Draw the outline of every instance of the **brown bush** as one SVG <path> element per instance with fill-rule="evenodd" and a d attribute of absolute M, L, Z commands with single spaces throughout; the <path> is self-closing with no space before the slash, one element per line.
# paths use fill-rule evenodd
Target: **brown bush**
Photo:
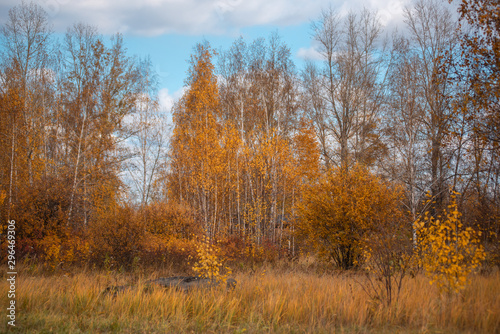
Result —
<path fill-rule="evenodd" d="M 130 268 L 134 262 L 134 258 L 139 256 L 141 252 L 141 248 L 145 235 L 145 230 L 137 216 L 136 211 L 129 206 L 112 208 L 97 219 L 89 224 L 90 261 L 98 266 L 106 266 L 109 268 L 118 268 L 122 267 L 126 269 Z"/>
<path fill-rule="evenodd" d="M 34 181 L 32 185 L 27 184 L 20 188 L 16 199 L 12 208 L 11 217 L 16 223 L 16 254 L 19 260 L 26 257 L 43 258 L 47 257 L 47 253 L 55 252 L 54 245 L 61 243 L 70 232 L 67 226 L 67 212 L 69 205 L 69 195 L 63 179 L 52 177 L 45 177 Z M 47 249 L 52 246 L 51 250 Z"/>
<path fill-rule="evenodd" d="M 190 259 L 196 255 L 195 240 L 183 239 L 179 239 L 171 237 L 166 237 L 162 235 L 156 235 L 148 232 L 144 238 L 141 247 L 140 264 L 148 266 L 166 266 L 180 272 L 189 272 L 191 267 L 190 264 Z"/>

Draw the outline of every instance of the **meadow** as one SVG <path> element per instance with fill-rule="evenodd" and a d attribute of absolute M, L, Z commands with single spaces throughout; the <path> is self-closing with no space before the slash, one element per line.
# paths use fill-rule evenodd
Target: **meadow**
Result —
<path fill-rule="evenodd" d="M 150 290 L 144 289 L 146 279 L 173 274 L 164 270 L 154 272 L 143 270 L 130 273 L 121 273 L 99 270 L 80 270 L 74 273 L 36 273 L 27 268 L 19 270 L 16 292 L 16 327 L 8 326 L 6 318 L 2 316 L 0 332 L 5 333 L 500 333 L 500 272 L 496 271 L 473 276 L 470 284 L 460 295 L 442 296 L 422 274 L 405 279 L 399 298 L 389 306 L 370 298 L 363 288 L 364 276 L 357 272 L 318 272 L 314 270 L 298 270 L 294 268 L 267 268 L 263 267 L 249 271 L 242 271 L 232 274 L 239 284 L 232 292 L 224 289 L 200 290 L 187 293 L 171 290 L 156 289 Z M 109 285 L 131 284 L 135 287 L 115 297 L 103 295 L 103 290 Z M 8 285 L 3 271 L 0 287 L 0 298 L 3 311 L 7 302 Z"/>

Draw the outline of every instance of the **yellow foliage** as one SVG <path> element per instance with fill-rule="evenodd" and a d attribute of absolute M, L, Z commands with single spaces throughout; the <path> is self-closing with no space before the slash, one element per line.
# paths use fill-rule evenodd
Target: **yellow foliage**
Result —
<path fill-rule="evenodd" d="M 352 267 L 360 255 L 364 239 L 368 238 L 380 226 L 400 218 L 401 212 L 399 205 L 401 194 L 399 189 L 383 182 L 362 166 L 356 166 L 350 170 L 340 169 L 333 169 L 316 184 L 307 185 L 303 192 L 302 199 L 297 206 L 297 211 L 299 218 L 299 233 L 309 240 L 321 257 L 332 260 L 338 265 L 345 269 Z"/>
<path fill-rule="evenodd" d="M 196 216 L 193 209 L 184 203 L 180 203 L 173 201 L 166 201 L 162 202 L 154 202 L 148 205 L 143 208 L 143 217 L 146 230 L 151 234 L 158 235 L 165 239 L 189 239 L 194 234 L 199 235 L 201 232 L 199 224 L 196 221 Z"/>
<path fill-rule="evenodd" d="M 224 267 L 223 261 L 221 261 L 219 255 L 221 251 L 219 247 L 215 245 L 210 243 L 208 237 L 204 237 L 202 241 L 197 244 L 196 248 L 198 261 L 193 265 L 192 269 L 199 277 L 213 279 L 225 283 L 228 277 L 231 273 L 230 267 Z"/>
<path fill-rule="evenodd" d="M 60 236 L 54 234 L 50 234 L 46 236 L 39 242 L 39 246 L 43 251 L 45 263 L 53 270 L 58 266 L 62 264 L 70 264 L 78 261 L 82 263 L 87 260 L 90 252 L 90 246 L 88 242 L 78 237 L 69 235 L 69 233 L 64 233 Z"/>
<path fill-rule="evenodd" d="M 448 293 L 457 292 L 465 288 L 469 274 L 485 259 L 485 251 L 479 240 L 480 233 L 469 227 L 464 227 L 461 221 L 461 214 L 458 210 L 456 202 L 456 192 L 452 197 L 451 203 L 445 211 L 442 219 L 435 219 L 426 212 L 421 220 L 418 220 L 415 225 L 419 242 L 418 245 L 421 253 L 420 262 L 422 266 L 431 279 L 431 284 L 436 284 L 439 289 Z"/>
<path fill-rule="evenodd" d="M 43 239 L 40 243 L 44 250 L 45 256 L 45 262 L 49 264 L 52 269 L 56 267 L 60 261 L 61 239 L 54 235 L 49 235 Z"/>

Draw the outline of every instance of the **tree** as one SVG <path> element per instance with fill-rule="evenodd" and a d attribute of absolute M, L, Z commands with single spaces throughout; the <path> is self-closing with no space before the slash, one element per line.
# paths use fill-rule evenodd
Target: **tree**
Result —
<path fill-rule="evenodd" d="M 406 8 L 404 13 L 405 21 L 409 34 L 411 60 L 417 65 L 413 68 L 416 70 L 415 77 L 419 78 L 417 85 L 417 108 L 421 113 L 421 118 L 427 151 L 426 158 L 428 181 L 428 185 L 434 200 L 432 204 L 432 214 L 437 215 L 442 210 L 447 189 L 446 182 L 449 175 L 448 165 L 452 162 L 454 148 L 447 145 L 449 141 L 450 127 L 456 116 L 454 110 L 451 106 L 451 97 L 455 91 L 455 87 L 448 82 L 449 70 L 442 71 L 442 58 L 447 54 L 451 57 L 455 57 L 457 41 L 457 26 L 449 10 L 435 0 L 420 0 L 411 7 Z"/>
<path fill-rule="evenodd" d="M 467 225 L 473 222 L 477 223 L 484 232 L 482 238 L 492 255 L 491 260 L 498 262 L 499 257 L 498 237 L 500 230 L 500 195 L 499 191 L 500 171 L 500 136 L 500 61 L 500 7 L 496 1 L 486 0 L 476 1 L 458 1 L 458 12 L 460 16 L 460 56 L 455 59 L 446 58 L 446 65 L 454 66 L 450 74 L 450 83 L 462 88 L 455 98 L 454 106 L 468 129 L 464 140 L 465 144 L 464 155 L 466 176 L 461 189 L 462 197 L 459 204 L 464 212 L 464 220 Z"/>
<path fill-rule="evenodd" d="M 458 9 L 462 23 L 468 24 L 471 28 L 469 32 L 465 31 L 461 37 L 462 59 L 462 67 L 465 71 L 456 79 L 467 79 L 470 97 L 474 104 L 490 111 L 487 115 L 485 125 L 478 130 L 485 134 L 489 139 L 498 143 L 500 140 L 499 135 L 500 109 L 499 105 L 500 93 L 500 62 L 500 8 L 495 0 L 485 0 L 469 1 L 461 0 Z M 464 72 L 466 77 L 462 78 Z"/>
<path fill-rule="evenodd" d="M 401 220 L 403 215 L 399 204 L 401 193 L 397 187 L 384 182 L 359 164 L 350 169 L 336 168 L 330 171 L 315 184 L 306 185 L 297 207 L 299 234 L 306 238 L 322 258 L 332 262 L 342 269 L 352 268 L 361 258 L 362 249 L 366 244 L 365 239 L 369 239 L 381 227 Z"/>
<path fill-rule="evenodd" d="M 124 188 L 121 172 L 130 155 L 126 148 L 131 133 L 124 123 L 128 115 L 140 108 L 142 117 L 138 136 L 141 140 L 142 160 L 141 197 L 144 204 L 150 200 L 164 138 L 160 136 L 160 130 L 152 131 L 151 124 L 155 116 L 157 102 L 150 74 L 150 63 L 137 62 L 127 55 L 121 35 L 114 35 L 108 43 L 92 26 L 77 24 L 70 28 L 62 40 L 58 41 L 53 37 L 46 12 L 35 3 L 23 3 L 9 10 L 9 18 L 1 28 L 0 103 L 0 220 L 15 219 L 21 257 L 28 251 L 56 266 L 60 260 L 73 261 L 81 249 L 88 256 L 89 242 L 82 237 L 94 238 L 93 232 L 105 227 L 111 230 L 117 221 L 106 216 L 108 211 L 120 211 L 120 201 Z M 150 161 L 148 151 L 155 146 L 155 155 Z"/>
<path fill-rule="evenodd" d="M 40 6 L 34 3 L 27 4 L 23 2 L 9 10 L 9 19 L 1 29 L 2 47 L 1 61 L 2 65 L 2 93 L 8 101 L 16 100 L 16 108 L 11 104 L 6 104 L 1 117 L 10 123 L 3 129 L 5 148 L 9 147 L 10 154 L 7 160 L 9 164 L 2 164 L 3 169 L 8 166 L 9 170 L 5 175 L 10 175 L 4 184 L 8 185 L 7 216 L 8 220 L 13 206 L 17 201 L 19 190 L 26 185 L 32 185 L 39 180 L 47 163 L 46 150 L 49 141 L 45 133 L 44 128 L 50 118 L 50 108 L 52 92 L 50 86 L 52 80 L 51 69 L 53 59 L 50 55 L 50 45 L 52 32 L 48 22 L 48 15 Z"/>
<path fill-rule="evenodd" d="M 308 61 L 305 66 L 301 74 L 302 78 L 302 84 L 304 91 L 302 98 L 304 104 L 304 108 L 314 125 L 316 134 L 321 148 L 321 156 L 326 170 L 331 168 L 331 157 L 333 153 L 329 143 L 329 138 L 328 123 L 326 119 L 327 116 L 325 112 L 326 108 L 325 106 L 326 102 L 322 97 L 322 79 L 320 69 L 312 61 Z"/>
<path fill-rule="evenodd" d="M 152 69 L 151 60 L 147 59 L 138 62 L 137 69 L 137 95 L 135 109 L 128 125 L 131 136 L 132 145 L 131 152 L 133 156 L 127 163 L 127 167 L 130 173 L 132 185 L 131 192 L 137 197 L 141 207 L 146 206 L 154 195 L 162 163 L 165 159 L 167 140 L 166 136 L 168 129 L 163 112 L 160 108 L 156 90 L 157 82 L 156 76 Z"/>
<path fill-rule="evenodd" d="M 135 65 L 131 58 L 126 55 L 122 37 L 118 34 L 112 38 L 110 47 L 106 46 L 94 27 L 79 24 L 68 30 L 65 37 L 63 49 L 64 63 L 64 74 L 61 79 L 61 89 L 59 98 L 60 130 L 64 145 L 61 149 L 64 169 L 63 173 L 71 184 L 70 205 L 68 209 L 68 225 L 85 226 L 92 215 L 106 209 L 115 199 L 121 183 L 118 177 L 124 157 L 120 155 L 119 144 L 123 138 L 123 118 L 133 110 L 136 103 L 137 94 L 135 88 L 136 82 L 134 76 Z"/>
<path fill-rule="evenodd" d="M 207 235 L 211 238 L 220 230 L 221 218 L 221 203 L 224 186 L 224 171 L 223 148 L 221 140 L 223 129 L 221 122 L 221 114 L 216 76 L 213 72 L 214 67 L 211 60 L 214 53 L 209 45 L 197 44 L 196 52 L 191 58 L 191 66 L 187 83 L 189 89 L 175 107 L 173 117 L 174 127 L 171 141 L 169 187 L 172 197 L 181 202 L 188 201 L 203 218 L 203 224 Z"/>
<path fill-rule="evenodd" d="M 418 56 L 412 52 L 410 41 L 402 36 L 394 36 L 390 67 L 388 71 L 388 94 L 386 102 L 387 109 L 385 122 L 390 154 L 384 167 L 392 177 L 405 185 L 405 204 L 412 217 L 412 222 L 417 219 L 419 210 L 427 185 L 425 180 L 424 159 L 426 152 L 424 142 L 424 110 L 420 107 L 419 102 L 422 92 L 420 88 L 418 72 L 419 64 Z"/>
<path fill-rule="evenodd" d="M 297 193 L 294 189 L 296 182 L 293 176 L 293 148 L 295 137 L 302 131 L 299 123 L 300 101 L 297 78 L 290 50 L 277 34 L 272 34 L 268 40 L 260 38 L 248 44 L 241 38 L 235 41 L 229 50 L 223 51 L 219 57 L 218 72 L 221 78 L 219 82 L 220 101 L 225 125 L 237 131 L 234 149 L 233 160 L 228 163 L 232 170 L 232 182 L 234 188 L 228 190 L 228 218 L 231 223 L 230 229 L 239 233 L 241 237 L 249 237 L 260 246 L 265 241 L 284 243 L 288 239 L 291 243 L 290 234 L 286 232 L 286 217 L 290 217 L 292 204 Z"/>
<path fill-rule="evenodd" d="M 379 49 L 381 26 L 375 14 L 363 9 L 360 15 L 351 12 L 342 20 L 332 9 L 323 11 L 319 20 L 313 24 L 314 39 L 320 44 L 320 52 L 323 58 L 323 68 L 319 78 L 320 87 L 314 82 L 319 72 L 309 65 L 305 73 L 306 82 L 305 87 L 309 90 L 308 94 L 312 103 L 312 119 L 318 123 L 317 128 L 322 146 L 332 145 L 333 138 L 335 147 L 333 151 L 326 146 L 321 149 L 326 163 L 347 168 L 355 162 L 370 164 L 384 153 L 385 148 L 376 130 L 383 96 L 382 82 L 384 63 L 384 48 Z"/>
<path fill-rule="evenodd" d="M 245 133 L 250 134 L 252 130 L 261 131 L 271 131 L 278 128 L 280 134 L 286 134 L 291 131 L 296 123 L 299 105 L 296 101 L 298 97 L 298 86 L 296 80 L 295 67 L 291 59 L 291 53 L 289 47 L 282 41 L 277 33 L 272 33 L 267 42 L 264 38 L 259 38 L 248 44 L 241 38 L 235 41 L 229 50 L 224 51 L 219 55 L 218 70 L 222 79 L 219 83 L 220 87 L 221 105 L 225 119 L 234 119 L 243 141 Z"/>

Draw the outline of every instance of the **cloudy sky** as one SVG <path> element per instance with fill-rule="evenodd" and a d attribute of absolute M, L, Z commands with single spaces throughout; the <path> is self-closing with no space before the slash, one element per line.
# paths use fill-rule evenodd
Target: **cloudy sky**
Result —
<path fill-rule="evenodd" d="M 163 105 L 169 107 L 181 93 L 188 66 L 187 62 L 195 44 L 205 39 L 215 48 L 227 48 L 237 37 L 242 36 L 250 41 L 259 37 L 267 37 L 273 32 L 277 31 L 285 43 L 290 47 L 296 64 L 300 68 L 305 58 L 315 57 L 314 46 L 311 42 L 310 21 L 317 19 L 322 9 L 330 6 L 342 14 L 352 9 L 357 10 L 364 8 L 377 10 L 382 22 L 391 27 L 402 21 L 402 10 L 411 0 L 244 0 L 34 0 L 46 10 L 54 30 L 58 33 L 63 33 L 68 27 L 77 22 L 83 22 L 97 26 L 102 34 L 122 33 L 131 54 L 150 57 L 160 78 L 160 97 Z M 0 0 L 0 25 L 6 21 L 9 9 L 19 3 L 19 0 Z"/>

